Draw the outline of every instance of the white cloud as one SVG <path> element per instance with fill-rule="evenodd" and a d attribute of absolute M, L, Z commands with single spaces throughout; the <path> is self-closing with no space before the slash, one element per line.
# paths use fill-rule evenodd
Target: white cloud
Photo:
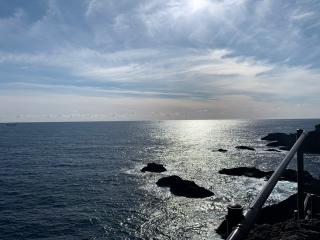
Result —
<path fill-rule="evenodd" d="M 320 55 L 318 21 L 320 16 L 317 3 L 291 3 L 273 0 L 256 1 L 252 0 L 168 0 L 133 1 L 119 0 L 98 1 L 94 0 L 79 2 L 67 1 L 49 1 L 48 8 L 42 17 L 32 21 L 28 17 L 33 14 L 17 7 L 12 17 L 0 18 L 0 36 L 6 36 L 0 39 L 0 65 L 2 72 L 0 79 L 2 93 L 24 88 L 49 94 L 45 86 L 56 93 L 70 95 L 76 92 L 77 96 L 96 97 L 105 93 L 105 97 L 130 96 L 130 100 L 141 106 L 152 98 L 162 103 L 163 108 L 171 109 L 172 103 L 176 113 L 179 108 L 184 109 L 182 97 L 187 105 L 195 105 L 197 109 L 209 109 L 203 117 L 214 116 L 213 112 L 226 112 L 225 116 L 243 116 L 260 116 L 266 113 L 259 111 L 260 106 L 276 115 L 271 106 L 283 106 L 283 112 L 300 104 L 315 107 L 320 100 L 317 94 L 320 90 L 319 77 Z M 214 108 L 210 108 L 211 99 L 216 99 Z M 240 102 L 245 108 L 239 113 Z"/>

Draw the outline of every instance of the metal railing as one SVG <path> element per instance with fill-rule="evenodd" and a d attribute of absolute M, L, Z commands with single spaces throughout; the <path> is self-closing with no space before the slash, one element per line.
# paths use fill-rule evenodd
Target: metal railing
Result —
<path fill-rule="evenodd" d="M 303 150 L 300 148 L 308 134 L 299 128 L 297 131 L 297 139 L 295 143 L 291 149 L 285 157 L 281 162 L 268 181 L 265 185 L 256 199 L 250 208 L 245 214 L 243 219 L 231 233 L 226 240 L 240 240 L 245 238 L 253 225 L 262 207 L 271 193 L 286 168 L 293 157 L 297 152 L 297 183 L 298 187 L 297 196 L 298 219 L 304 218 L 304 198 L 303 200 L 304 192 L 304 184 L 303 180 L 304 172 L 303 167 L 304 163 L 303 156 Z"/>

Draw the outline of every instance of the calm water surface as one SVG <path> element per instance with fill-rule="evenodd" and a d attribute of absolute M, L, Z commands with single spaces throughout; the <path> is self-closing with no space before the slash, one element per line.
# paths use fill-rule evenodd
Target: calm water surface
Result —
<path fill-rule="evenodd" d="M 220 239 L 214 230 L 224 217 L 227 204 L 237 202 L 247 207 L 262 188 L 265 180 L 219 175 L 218 170 L 228 167 L 247 166 L 255 166 L 265 170 L 273 170 L 286 153 L 266 152 L 265 142 L 259 139 L 270 132 L 294 132 L 296 128 L 312 129 L 320 120 L 259 120 L 255 121 L 213 120 L 206 121 L 118 122 L 80 123 L 22 123 L 15 126 L 0 125 L 0 239 L 172 239 Z M 171 195 L 168 189 L 157 187 L 155 183 L 161 177 L 175 174 L 181 176 L 213 191 L 215 195 L 205 199 L 190 199 Z M 267 204 L 274 203 L 292 194 L 296 189 L 296 184 L 281 181 L 276 188 Z M 161 174 L 149 173 L 141 173 L 140 169 L 148 162 L 163 163 L 169 171 Z M 316 177 L 320 176 L 319 157 L 309 154 L 306 158 L 306 168 Z M 235 150 L 236 145 L 247 145 L 256 148 L 256 152 Z M 220 148 L 228 149 L 227 154 L 211 151 Z M 290 167 L 295 168 L 294 161 Z"/>

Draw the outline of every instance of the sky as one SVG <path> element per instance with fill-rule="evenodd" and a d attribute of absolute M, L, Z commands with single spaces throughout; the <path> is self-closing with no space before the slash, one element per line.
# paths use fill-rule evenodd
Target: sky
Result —
<path fill-rule="evenodd" d="M 320 1 L 315 0 L 119 0 L 0 0 L 0 122 L 67 121 L 144 120 L 177 119 L 245 119 L 268 118 L 320 118 Z"/>

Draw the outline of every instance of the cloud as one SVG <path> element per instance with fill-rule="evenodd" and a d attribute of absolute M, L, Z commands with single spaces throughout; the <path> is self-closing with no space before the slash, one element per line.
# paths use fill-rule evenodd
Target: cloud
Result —
<path fill-rule="evenodd" d="M 0 15 L 0 35 L 6 37 L 0 38 L 0 69 L 2 73 L 0 80 L 0 94 L 23 94 L 23 90 L 38 95 L 41 91 L 44 99 L 50 90 L 58 96 L 63 95 L 91 98 L 99 97 L 110 98 L 120 97 L 146 107 L 146 112 L 150 111 L 143 101 L 160 101 L 163 107 L 162 112 L 173 114 L 185 106 L 183 102 L 197 106 L 194 110 L 209 109 L 201 112 L 203 117 L 222 117 L 218 112 L 227 112 L 224 116 L 231 117 L 234 110 L 234 117 L 243 117 L 266 116 L 264 112 L 259 111 L 259 107 L 266 109 L 270 116 L 281 115 L 281 111 L 293 116 L 297 104 L 310 106 L 315 109 L 320 100 L 317 93 L 320 89 L 319 79 L 320 75 L 319 18 L 320 4 L 313 1 L 295 2 L 287 2 L 272 0 L 223 0 L 171 0 L 167 1 L 153 0 L 132 1 L 122 0 L 98 1 L 94 0 L 76 1 L 49 0 L 30 3 L 34 8 L 20 4 L 12 3 L 5 14 Z M 135 116 L 145 116 L 141 108 Z M 285 110 L 274 111 L 280 104 Z M 210 108 L 213 98 L 216 108 Z M 245 108 L 239 113 L 239 103 Z M 182 111 L 179 116 L 189 117 Z"/>

